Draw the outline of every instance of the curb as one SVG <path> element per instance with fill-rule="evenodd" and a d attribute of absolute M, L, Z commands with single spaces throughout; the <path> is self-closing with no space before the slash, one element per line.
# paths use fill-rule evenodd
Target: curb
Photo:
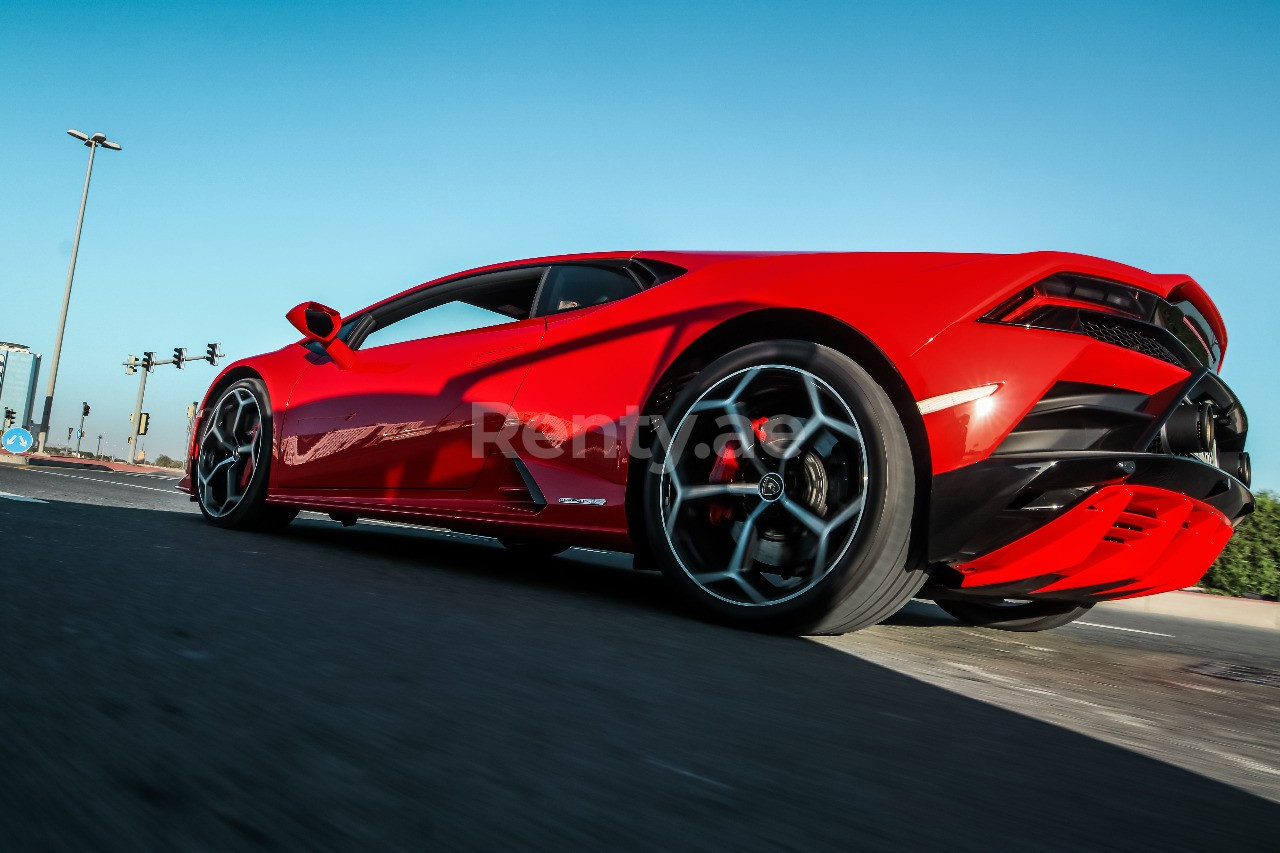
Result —
<path fill-rule="evenodd" d="M 182 470 L 155 466 L 103 461 L 82 461 L 68 458 L 0 453 L 0 464 L 7 464 L 19 466 L 31 466 L 65 468 L 110 472 L 129 473 L 165 474 L 180 478 L 186 472 Z"/>
<path fill-rule="evenodd" d="M 59 459 L 37 458 L 31 458 L 27 464 L 33 466 L 68 468 L 84 470 L 105 471 L 109 472 L 115 470 L 107 465 L 95 462 L 76 462 Z"/>
<path fill-rule="evenodd" d="M 1099 603 L 1098 608 L 1142 612 L 1250 627 L 1280 630 L 1280 602 L 1245 599 L 1182 591 L 1178 591 L 1137 598 L 1110 601 Z"/>

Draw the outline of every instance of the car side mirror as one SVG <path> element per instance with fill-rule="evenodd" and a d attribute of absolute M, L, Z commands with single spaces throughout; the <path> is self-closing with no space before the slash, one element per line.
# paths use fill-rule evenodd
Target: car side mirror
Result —
<path fill-rule="evenodd" d="M 309 339 L 326 345 L 334 340 L 341 328 L 341 316 L 336 310 L 317 302 L 306 302 L 296 306 L 286 314 L 286 319 L 300 332 Z"/>
<path fill-rule="evenodd" d="M 286 313 L 286 319 L 310 341 L 318 343 L 325 349 L 336 364 L 343 369 L 353 366 L 355 354 L 342 340 L 336 338 L 342 327 L 341 315 L 334 309 L 317 302 L 303 302 Z"/>

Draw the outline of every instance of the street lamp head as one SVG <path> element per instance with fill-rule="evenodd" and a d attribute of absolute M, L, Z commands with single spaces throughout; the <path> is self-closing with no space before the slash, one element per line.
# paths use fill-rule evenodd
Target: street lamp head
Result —
<path fill-rule="evenodd" d="M 92 141 L 97 144 L 103 144 L 106 140 L 105 134 L 99 133 L 95 133 L 91 138 Z"/>
<path fill-rule="evenodd" d="M 83 132 L 73 129 L 67 129 L 67 134 L 83 142 L 89 142 L 89 136 Z"/>
<path fill-rule="evenodd" d="M 102 143 L 102 147 L 112 150 L 120 151 L 123 148 L 118 143 L 111 141 L 107 141 Z"/>

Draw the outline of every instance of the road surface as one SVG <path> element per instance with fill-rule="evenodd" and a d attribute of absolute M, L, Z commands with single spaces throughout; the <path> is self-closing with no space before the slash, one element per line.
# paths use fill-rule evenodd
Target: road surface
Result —
<path fill-rule="evenodd" d="M 855 849 L 1280 849 L 1280 685 L 1280 634 L 1099 608 L 1083 624 L 1024 636 L 961 627 L 930 604 L 914 603 L 888 624 L 845 637 L 816 640 L 762 636 L 706 624 L 676 604 L 658 576 L 631 571 L 621 556 L 584 551 L 521 566 L 488 540 L 392 525 L 340 526 L 318 516 L 304 516 L 279 535 L 229 533 L 206 525 L 169 478 L 0 466 L 0 841 L 5 850 L 398 849 L 850 850 Z"/>

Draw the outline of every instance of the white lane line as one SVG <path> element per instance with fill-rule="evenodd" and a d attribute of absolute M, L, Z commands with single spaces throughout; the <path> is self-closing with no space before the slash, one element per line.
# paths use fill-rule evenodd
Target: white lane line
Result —
<path fill-rule="evenodd" d="M 46 504 L 47 501 L 25 496 L 0 491 L 0 498 L 21 502 L 26 502 L 40 504 Z"/>
<path fill-rule="evenodd" d="M 1174 635 L 1163 633 L 1143 630 L 1124 627 L 1077 621 L 1075 625 L 1090 627 L 1110 629 L 1139 634 L 1172 638 Z"/>
<path fill-rule="evenodd" d="M 733 790 L 732 786 L 714 779 L 696 773 L 681 767 L 650 757 L 647 762 L 654 766 L 677 774 L 715 787 L 727 790 Z"/>
<path fill-rule="evenodd" d="M 53 471 L 35 470 L 28 466 L 21 469 L 29 473 L 34 473 L 57 476 L 116 486 L 133 488 L 171 494 L 179 493 L 176 486 L 172 489 L 161 489 L 148 486 L 142 486 L 136 484 L 68 474 Z"/>

